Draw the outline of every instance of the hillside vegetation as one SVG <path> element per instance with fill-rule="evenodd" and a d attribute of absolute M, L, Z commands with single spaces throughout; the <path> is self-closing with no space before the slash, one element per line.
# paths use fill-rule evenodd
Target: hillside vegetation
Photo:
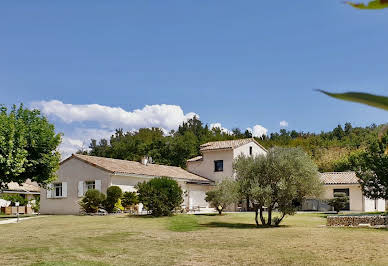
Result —
<path fill-rule="evenodd" d="M 177 131 L 172 131 L 167 134 L 158 128 L 153 128 L 149 129 L 145 128 L 135 132 L 125 132 L 121 129 L 117 129 L 114 135 L 108 140 L 102 139 L 98 142 L 92 138 L 88 151 L 78 151 L 82 153 L 97 156 L 139 161 L 141 157 L 146 155 L 151 157 L 155 163 L 185 167 L 187 159 L 194 157 L 200 154 L 199 145 L 211 141 L 227 140 L 253 137 L 249 131 L 242 132 L 240 129 L 233 129 L 231 133 L 225 132 L 218 128 L 209 129 L 208 125 L 204 125 L 199 119 L 193 118 L 181 125 Z M 298 132 L 294 130 L 290 131 L 283 129 L 278 133 L 272 133 L 268 136 L 264 136 L 255 139 L 268 149 L 274 146 L 301 147 L 311 156 L 317 164 L 320 171 L 344 171 L 349 169 L 347 159 L 349 155 L 362 151 L 371 140 L 377 137 L 379 130 L 382 126 L 373 125 L 366 127 L 352 127 L 351 123 L 347 123 L 343 126 L 339 125 L 331 131 L 327 132 L 315 133 Z"/>

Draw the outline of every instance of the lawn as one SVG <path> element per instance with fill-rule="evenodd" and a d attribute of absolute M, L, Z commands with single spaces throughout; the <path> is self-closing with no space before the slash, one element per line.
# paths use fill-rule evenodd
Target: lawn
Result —
<path fill-rule="evenodd" d="M 116 216 L 50 216 L 30 219 L 17 224 L 0 225 L 0 264 L 7 265 L 231 265 L 257 264 L 272 265 L 308 264 L 321 265 L 388 265 L 388 231 L 380 229 L 352 228 L 328 228 L 324 226 L 326 218 L 317 214 L 300 214 L 286 218 L 283 226 L 276 228 L 255 228 L 252 212 L 220 216 L 202 215 L 180 215 L 164 218 Z"/>

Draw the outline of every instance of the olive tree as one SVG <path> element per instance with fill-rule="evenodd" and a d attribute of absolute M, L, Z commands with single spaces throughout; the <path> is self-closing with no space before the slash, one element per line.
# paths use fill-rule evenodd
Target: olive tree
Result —
<path fill-rule="evenodd" d="M 301 148 L 284 148 L 276 147 L 269 150 L 267 154 L 254 157 L 239 156 L 234 163 L 234 167 L 240 187 L 240 192 L 244 198 L 249 198 L 253 205 L 255 212 L 255 217 L 256 225 L 259 226 L 258 215 L 262 225 L 272 225 L 273 221 L 275 225 L 279 225 L 286 215 L 293 215 L 296 211 L 297 206 L 308 196 L 319 196 L 322 188 L 322 184 L 319 178 L 317 167 L 310 157 Z M 275 208 L 280 212 L 281 216 L 273 219 L 272 215 Z M 268 214 L 266 221 L 264 215 L 266 210 Z"/>
<path fill-rule="evenodd" d="M 222 212 L 223 211 L 224 211 L 227 206 L 237 202 L 239 200 L 238 187 L 238 183 L 232 179 L 224 179 L 224 180 L 217 184 L 215 188 L 214 189 L 207 192 L 206 191 L 206 196 L 205 200 L 210 203 L 210 205 L 216 209 L 221 216 Z"/>

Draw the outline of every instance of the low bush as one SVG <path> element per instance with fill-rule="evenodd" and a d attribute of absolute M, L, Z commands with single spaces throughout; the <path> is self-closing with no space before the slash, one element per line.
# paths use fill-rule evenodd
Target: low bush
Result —
<path fill-rule="evenodd" d="M 104 194 L 99 191 L 95 189 L 91 189 L 86 192 L 84 196 L 79 203 L 82 209 L 87 213 L 96 213 L 98 210 L 102 205 L 106 198 Z"/>
<path fill-rule="evenodd" d="M 122 197 L 121 202 L 122 206 L 126 208 L 129 208 L 139 203 L 138 197 L 136 192 L 125 192 Z"/>
<path fill-rule="evenodd" d="M 106 199 L 104 203 L 105 210 L 110 213 L 117 212 L 120 208 L 118 208 L 119 206 L 117 205 L 119 201 L 122 196 L 122 191 L 120 187 L 116 186 L 112 186 L 107 189 L 107 194 Z M 121 204 L 120 203 L 121 208 L 122 208 Z"/>
<path fill-rule="evenodd" d="M 181 188 L 176 181 L 166 177 L 162 177 L 160 178 L 155 178 L 151 180 L 140 183 L 136 186 L 138 192 L 139 202 L 141 202 L 146 210 L 150 211 L 152 216 L 170 216 L 176 208 L 180 207 L 183 201 L 183 197 L 182 196 L 183 192 Z"/>

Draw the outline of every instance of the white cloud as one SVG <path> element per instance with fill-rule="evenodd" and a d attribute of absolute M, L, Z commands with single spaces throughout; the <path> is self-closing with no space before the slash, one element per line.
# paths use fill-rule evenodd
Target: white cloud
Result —
<path fill-rule="evenodd" d="M 263 135 L 267 135 L 268 130 L 262 126 L 260 125 L 255 125 L 252 130 L 252 128 L 247 128 L 247 130 L 251 132 L 253 137 L 262 137 Z"/>
<path fill-rule="evenodd" d="M 288 127 L 288 122 L 284 120 L 283 119 L 280 123 L 280 127 Z"/>
<path fill-rule="evenodd" d="M 72 154 L 75 153 L 79 150 L 89 150 L 90 139 L 94 139 L 99 140 L 103 138 L 107 139 L 109 142 L 110 136 L 114 134 L 114 132 L 109 130 L 92 128 L 75 128 L 69 134 L 62 137 L 62 142 L 59 147 L 59 150 L 62 156 L 62 160 L 68 157 Z"/>
<path fill-rule="evenodd" d="M 218 122 L 216 123 L 211 123 L 210 125 L 210 129 L 217 128 L 218 128 L 222 131 L 221 132 L 229 134 L 232 134 L 232 132 L 226 128 L 222 127 L 222 124 Z"/>
<path fill-rule="evenodd" d="M 56 117 L 68 124 L 75 122 L 97 122 L 102 128 L 124 128 L 128 130 L 135 130 L 140 128 L 159 127 L 168 131 L 172 129 L 176 129 L 181 123 L 195 116 L 199 116 L 193 112 L 185 114 L 184 113 L 180 106 L 163 104 L 159 105 L 147 105 L 142 109 L 137 109 L 130 112 L 118 107 L 113 107 L 96 104 L 81 105 L 67 104 L 57 100 L 52 100 L 50 101 L 41 101 L 32 103 L 32 107 L 35 108 L 40 109 L 43 114 Z"/>
<path fill-rule="evenodd" d="M 90 139 L 100 140 L 102 137 L 109 140 L 115 128 L 122 128 L 126 131 L 134 131 L 143 128 L 157 127 L 162 129 L 166 133 L 173 129 L 177 129 L 182 123 L 195 116 L 199 117 L 199 115 L 192 112 L 185 114 L 180 106 L 163 104 L 159 105 L 146 105 L 144 108 L 131 111 L 127 111 L 119 107 L 113 107 L 96 104 L 81 105 L 67 104 L 57 100 L 45 101 L 34 102 L 30 105 L 34 108 L 40 109 L 43 114 L 52 117 L 57 118 L 70 126 L 66 126 L 65 134 L 59 149 L 63 159 L 81 149 L 88 149 Z M 85 122 L 90 122 L 98 125 L 98 128 L 91 128 L 79 127 L 73 128 L 71 124 L 76 122 L 80 123 Z"/>

